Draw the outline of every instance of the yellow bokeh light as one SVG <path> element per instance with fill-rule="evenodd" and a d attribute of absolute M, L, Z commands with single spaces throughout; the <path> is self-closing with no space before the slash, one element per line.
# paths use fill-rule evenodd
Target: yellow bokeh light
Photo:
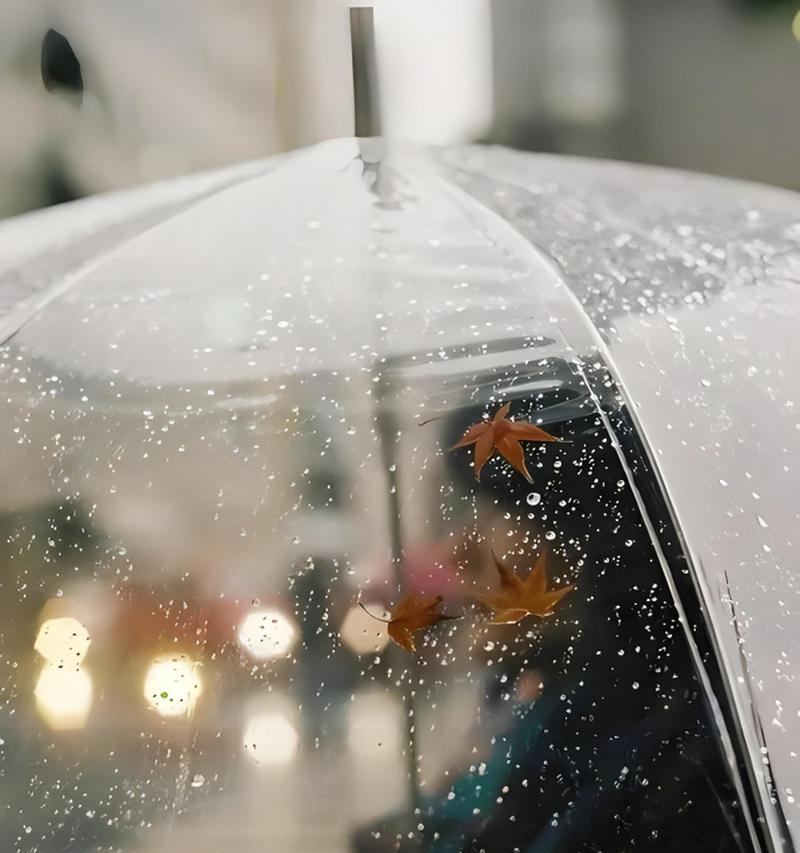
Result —
<path fill-rule="evenodd" d="M 791 27 L 792 33 L 795 39 L 800 43 L 800 10 L 798 10 L 793 19 Z"/>
<path fill-rule="evenodd" d="M 246 722 L 243 737 L 243 746 L 245 753 L 255 765 L 273 765 L 289 763 L 295 756 L 299 742 L 299 736 L 291 721 L 285 714 L 277 712 L 262 711 L 254 713 Z"/>
<path fill-rule="evenodd" d="M 46 620 L 40 628 L 33 648 L 50 664 L 54 666 L 62 666 L 73 670 L 80 666 L 88 651 L 91 641 L 88 631 L 78 620 L 72 617 L 59 617 Z"/>
<path fill-rule="evenodd" d="M 49 664 L 45 664 L 38 679 L 34 692 L 37 710 L 44 721 L 51 729 L 58 730 L 78 729 L 85 726 L 92 706 L 93 694 L 92 678 L 86 670 L 81 668 L 62 668 Z"/>
<path fill-rule="evenodd" d="M 243 648 L 255 659 L 266 660 L 284 656 L 293 648 L 298 638 L 298 632 L 295 623 L 287 615 L 276 609 L 255 611 L 247 614 L 239 627 L 238 638 Z"/>
<path fill-rule="evenodd" d="M 187 716 L 193 713 L 196 702 L 202 691 L 202 682 L 199 671 L 199 664 L 184 654 L 171 655 L 154 658 L 147 671 L 144 683 L 144 695 L 150 707 L 163 717 Z"/>
<path fill-rule="evenodd" d="M 389 641 L 386 624 L 373 618 L 358 605 L 349 610 L 344 619 L 340 631 L 340 637 L 345 646 L 357 654 L 361 655 L 383 651 Z M 383 611 L 383 606 L 379 604 L 365 604 L 366 609 L 383 619 L 387 615 Z"/>

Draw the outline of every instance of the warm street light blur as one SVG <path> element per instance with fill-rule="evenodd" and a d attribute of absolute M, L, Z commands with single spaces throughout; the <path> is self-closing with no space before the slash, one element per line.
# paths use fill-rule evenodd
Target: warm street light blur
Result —
<path fill-rule="evenodd" d="M 91 643 L 91 639 L 85 627 L 73 617 L 61 617 L 46 620 L 40 628 L 33 648 L 50 664 L 54 666 L 78 667 L 85 657 Z"/>
<path fill-rule="evenodd" d="M 298 633 L 295 624 L 287 615 L 278 610 L 267 609 L 248 613 L 243 619 L 238 631 L 238 640 L 249 655 L 258 660 L 267 660 L 285 656 L 297 642 Z"/>
<path fill-rule="evenodd" d="M 243 748 L 245 754 L 254 765 L 279 765 L 289 763 L 294 757 L 298 747 L 299 737 L 294 725 L 284 713 L 272 711 L 257 711 L 247 719 L 243 735 Z"/>
<path fill-rule="evenodd" d="M 150 707 L 163 717 L 189 716 L 193 713 L 196 702 L 202 692 L 203 687 L 199 669 L 199 664 L 183 654 L 168 656 L 161 656 L 154 659 L 147 670 L 144 682 L 144 695 Z"/>
<path fill-rule="evenodd" d="M 366 612 L 361 606 L 355 605 L 348 610 L 341 627 L 340 634 L 343 644 L 356 654 L 361 655 L 380 652 L 385 648 L 389 641 L 386 624 L 368 614 L 372 613 L 379 618 L 386 618 L 387 614 L 383 610 L 383 606 L 377 603 L 365 603 Z"/>
<path fill-rule="evenodd" d="M 92 706 L 93 688 L 91 675 L 83 668 L 63 668 L 50 664 L 44 664 L 37 682 L 34 693 L 38 712 L 47 725 L 54 730 L 62 730 L 79 729 L 85 726 Z"/>

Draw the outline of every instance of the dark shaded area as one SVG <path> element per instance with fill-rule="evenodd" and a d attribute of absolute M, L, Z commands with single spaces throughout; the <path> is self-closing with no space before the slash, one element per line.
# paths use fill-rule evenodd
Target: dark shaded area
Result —
<path fill-rule="evenodd" d="M 307 558 L 305 565 L 291 575 L 290 594 L 294 600 L 296 616 L 302 630 L 302 640 L 296 656 L 297 667 L 293 678 L 296 694 L 300 700 L 302 731 L 306 746 L 313 749 L 334 744 L 343 737 L 344 717 L 348 697 L 358 686 L 359 663 L 339 642 L 336 626 L 341 624 L 346 609 L 331 594 L 342 566 L 347 560 L 323 556 Z"/>
<path fill-rule="evenodd" d="M 544 415 L 547 429 L 572 443 L 527 448 L 528 464 L 535 480 L 532 488 L 499 458 L 490 460 L 476 485 L 463 458 L 448 457 L 449 475 L 461 495 L 474 492 L 479 514 L 490 506 L 529 531 L 531 554 L 547 548 L 552 555 L 551 574 L 574 579 L 578 585 L 549 620 L 532 620 L 515 632 L 487 693 L 488 702 L 509 707 L 508 724 L 493 737 L 490 756 L 452 777 L 446 787 L 428 794 L 413 813 L 394 814 L 356 834 L 353 850 L 364 853 L 394 850 L 439 853 L 545 853 L 621 853 L 632 850 L 734 853 L 752 849 L 737 793 L 720 749 L 720 737 L 695 669 L 685 635 L 655 551 L 611 439 L 588 397 L 581 404 L 566 386 L 554 384 L 554 389 L 512 402 L 515 418 L 532 421 Z M 448 444 L 485 413 L 478 405 L 443 422 L 443 444 Z M 541 696 L 518 688 L 531 680 L 542 683 Z M 534 487 L 541 497 L 532 513 L 527 498 Z M 558 532 L 552 544 L 545 530 Z M 568 404 L 569 416 L 557 420 Z M 615 391 L 608 385 L 609 404 Z"/>
<path fill-rule="evenodd" d="M 80 63 L 68 39 L 56 30 L 50 28 L 43 38 L 41 52 L 41 72 L 44 85 L 48 91 L 62 91 L 74 98 L 78 104 L 82 102 L 84 87 L 84 82 Z"/>
<path fill-rule="evenodd" d="M 65 168 L 59 163 L 51 163 L 44 171 L 41 192 L 41 206 L 46 207 L 60 204 L 76 200 L 85 196 L 85 192 L 74 182 Z"/>

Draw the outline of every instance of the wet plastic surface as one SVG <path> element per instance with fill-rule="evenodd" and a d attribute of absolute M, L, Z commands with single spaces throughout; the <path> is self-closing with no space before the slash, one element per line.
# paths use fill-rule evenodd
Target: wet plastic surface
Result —
<path fill-rule="evenodd" d="M 399 825 L 424 849 L 456 849 L 470 837 L 502 846 L 529 789 L 506 756 L 508 804 L 477 802 L 479 820 L 456 819 L 425 796 L 450 775 L 457 805 L 475 796 L 498 737 L 549 709 L 560 722 L 548 748 L 568 753 L 564 772 L 585 780 L 565 789 L 599 816 L 593 841 L 625 845 L 620 825 L 659 830 L 660 772 L 681 779 L 674 797 L 727 803 L 718 818 L 731 823 L 731 849 L 748 849 L 748 820 L 733 807 L 740 781 L 715 703 L 705 682 L 703 652 L 679 625 L 680 601 L 614 445 L 607 416 L 628 402 L 670 499 L 741 727 L 771 834 L 784 832 L 769 784 L 791 821 L 799 703 L 794 688 L 793 462 L 800 439 L 791 399 L 795 198 L 776 191 L 617 165 L 532 157 L 496 150 L 398 154 L 380 166 L 377 145 L 344 140 L 297 154 L 253 177 L 168 186 L 135 212 L 147 224 L 103 229 L 102 201 L 87 229 L 92 249 L 58 244 L 67 210 L 39 218 L 22 266 L 15 237 L 25 221 L 5 225 L 6 267 L 20 270 L 0 362 L 0 475 L 15 486 L 1 495 L 7 575 L 2 654 L 12 668 L 4 689 L 6 762 L 28 784 L 3 821 L 14 850 L 55 850 L 71 832 L 76 849 L 202 849 L 192 821 L 205 821 L 209 850 L 238 836 L 238 849 L 345 849 L 353 837 L 377 850 Z M 554 554 L 553 579 L 578 584 L 556 617 L 511 631 L 486 625 L 466 594 L 493 583 L 489 549 L 501 549 L 522 573 L 544 547 Z M 478 487 L 470 481 L 469 456 L 443 453 L 465 427 L 509 399 L 514 412 L 574 442 L 529 451 L 533 487 L 496 459 Z M 354 623 L 358 595 L 379 610 L 409 589 L 445 595 L 464 620 L 430 632 L 419 661 L 385 645 L 377 623 Z M 33 648 L 38 627 L 62 615 L 80 619 L 92 641 L 63 684 L 39 681 L 54 661 Z M 564 812 L 558 844 L 578 850 L 576 823 Z M 531 787 L 539 801 L 560 784 L 544 776 Z M 676 750 L 689 759 L 679 774 L 662 762 Z M 534 702 L 528 681 L 541 676 L 545 691 Z M 692 766 L 710 768 L 700 794 Z M 625 731 L 630 739 L 619 754 L 607 750 Z M 605 800 L 587 779 L 623 797 Z M 545 822 L 514 842 L 532 844 Z M 647 716 L 663 699 L 665 719 Z"/>

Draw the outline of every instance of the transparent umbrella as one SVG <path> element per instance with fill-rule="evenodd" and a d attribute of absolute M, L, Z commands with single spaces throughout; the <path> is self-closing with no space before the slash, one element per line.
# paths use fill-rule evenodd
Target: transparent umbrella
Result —
<path fill-rule="evenodd" d="M 1 654 L 13 665 L 4 684 L 3 748 L 17 792 L 2 824 L 3 839 L 20 850 L 347 849 L 629 849 L 776 849 L 791 842 L 798 717 L 791 485 L 800 438 L 791 400 L 797 201 L 791 194 L 698 176 L 485 149 L 383 151 L 375 141 L 340 140 L 282 158 L 26 217 L 1 227 L 0 473 L 5 585 Z M 524 445 L 532 485 L 497 451 L 474 480 L 471 448 L 447 453 L 466 429 L 508 402 L 511 420 L 534 422 L 562 441 Z M 498 626 L 480 603 L 499 586 L 495 557 L 523 579 L 541 557 L 551 587 L 574 586 L 550 615 Z M 416 653 L 389 644 L 382 617 L 408 595 L 439 596 L 452 620 L 418 633 Z"/>

